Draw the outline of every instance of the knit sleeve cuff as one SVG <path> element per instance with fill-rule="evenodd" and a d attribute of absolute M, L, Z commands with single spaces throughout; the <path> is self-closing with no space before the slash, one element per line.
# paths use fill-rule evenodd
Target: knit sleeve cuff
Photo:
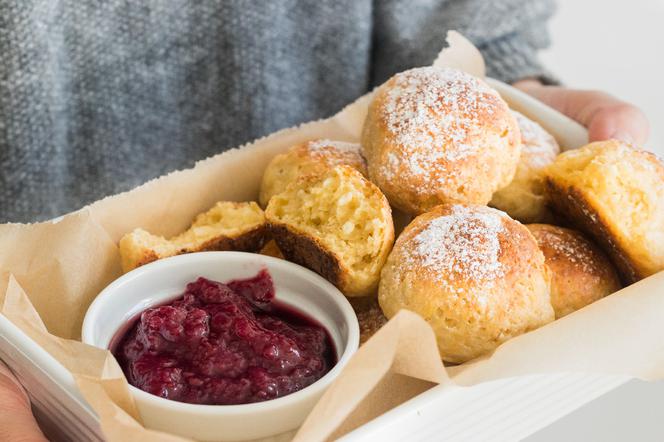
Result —
<path fill-rule="evenodd" d="M 541 65 L 537 58 L 537 51 L 525 39 L 521 39 L 517 33 L 512 35 L 488 42 L 478 48 L 484 57 L 487 69 L 487 76 L 497 79 L 509 84 L 528 78 L 536 78 L 544 84 L 554 85 L 559 84 L 559 80 Z"/>

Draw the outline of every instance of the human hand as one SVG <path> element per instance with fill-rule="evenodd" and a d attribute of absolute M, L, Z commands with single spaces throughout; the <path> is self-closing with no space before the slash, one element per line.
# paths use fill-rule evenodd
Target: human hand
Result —
<path fill-rule="evenodd" d="M 643 145 L 647 140 L 649 133 L 649 123 L 642 111 L 636 107 L 601 91 L 583 90 L 578 90 L 557 86 L 546 86 L 535 80 L 528 79 L 514 83 L 514 86 L 520 89 L 580 123 L 588 129 L 590 141 L 604 140 L 613 138 L 639 145 Z"/>
<path fill-rule="evenodd" d="M 29 399 L 25 391 L 6 366 L 0 360 L 0 441 L 35 442 L 47 442 L 36 421 L 32 413 Z"/>

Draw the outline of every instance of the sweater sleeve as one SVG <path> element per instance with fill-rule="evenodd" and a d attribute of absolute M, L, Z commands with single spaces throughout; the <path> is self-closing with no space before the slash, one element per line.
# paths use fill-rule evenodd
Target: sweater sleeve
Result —
<path fill-rule="evenodd" d="M 491 22 L 496 21 L 494 31 L 485 36 L 475 35 L 475 43 L 485 58 L 488 76 L 510 83 L 526 78 L 537 78 L 545 84 L 554 84 L 558 83 L 557 79 L 542 65 L 538 58 L 538 51 L 549 46 L 550 42 L 546 27 L 547 21 L 555 10 L 555 6 L 551 0 L 533 0 L 529 1 L 507 1 L 487 2 L 491 11 L 483 11 L 491 14 L 486 23 L 481 23 L 486 19 L 478 18 L 477 27 L 491 26 Z"/>
<path fill-rule="evenodd" d="M 472 41 L 482 53 L 486 62 L 488 75 L 508 83 L 534 76 L 545 83 L 556 83 L 555 78 L 538 62 L 537 52 L 550 44 L 546 27 L 548 20 L 555 10 L 554 0 L 416 0 L 409 2 L 398 0 L 374 1 L 372 61 L 371 83 L 375 86 L 381 83 L 395 73 L 412 67 L 429 65 L 444 45 L 447 31 L 457 30 Z"/>

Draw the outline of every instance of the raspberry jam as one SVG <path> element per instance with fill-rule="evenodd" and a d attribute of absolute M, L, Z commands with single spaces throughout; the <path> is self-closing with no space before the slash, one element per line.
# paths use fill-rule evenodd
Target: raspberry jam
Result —
<path fill-rule="evenodd" d="M 186 403 L 220 405 L 253 403 L 281 397 L 302 389 L 319 379 L 332 368 L 337 359 L 331 339 L 323 327 L 311 319 L 276 302 L 273 281 L 267 270 L 262 270 L 253 278 L 222 283 L 202 278 L 188 284 L 183 295 L 170 303 L 147 309 L 112 340 L 111 350 L 123 369 L 129 383 L 151 394 Z"/>

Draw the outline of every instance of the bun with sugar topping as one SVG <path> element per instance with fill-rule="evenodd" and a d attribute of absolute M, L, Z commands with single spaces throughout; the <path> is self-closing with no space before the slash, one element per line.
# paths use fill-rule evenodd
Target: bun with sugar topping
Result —
<path fill-rule="evenodd" d="M 535 238 L 544 255 L 546 264 L 552 272 L 551 291 L 551 301 L 557 319 L 580 309 L 614 292 L 620 290 L 621 286 L 617 273 L 607 256 L 593 243 L 585 238 L 581 233 L 570 229 L 544 224 L 529 224 L 528 228 Z"/>
<path fill-rule="evenodd" d="M 442 203 L 468 203 L 487 204 L 495 191 L 507 185 L 513 178 L 520 155 L 520 134 L 516 120 L 501 97 L 483 81 L 459 70 L 444 68 L 425 67 L 413 69 L 397 74 L 377 89 L 369 108 L 362 134 L 362 145 L 370 177 L 381 189 L 396 208 L 412 214 L 423 213 Z"/>
<path fill-rule="evenodd" d="M 547 194 L 554 208 L 574 224 L 577 228 L 590 236 L 609 256 L 620 273 L 624 284 L 630 284 L 664 269 L 664 163 L 655 154 L 637 149 L 618 140 L 608 140 L 589 144 L 581 148 L 565 152 L 557 157 L 556 161 L 545 170 Z"/>
<path fill-rule="evenodd" d="M 378 301 L 387 318 L 391 318 L 401 309 L 408 309 L 420 315 L 433 327 L 442 359 L 449 362 L 462 363 L 490 352 L 508 339 L 539 327 L 555 319 L 549 292 L 550 274 L 535 240 L 526 227 L 498 210 L 478 205 L 447 204 L 439 206 L 417 217 L 400 235 L 382 271 L 379 289 Z"/>
<path fill-rule="evenodd" d="M 375 185 L 363 177 L 361 173 L 349 166 L 341 165 L 330 169 L 319 175 L 303 176 L 280 193 L 271 198 L 265 213 L 270 226 L 270 230 L 279 248 L 287 259 L 311 269 L 330 281 L 348 297 L 375 295 L 381 269 L 394 242 L 394 229 L 390 206 L 386 198 Z"/>
<path fill-rule="evenodd" d="M 521 134 L 522 150 L 516 173 L 511 183 L 506 187 L 497 191 L 491 199 L 490 205 L 506 212 L 513 218 L 525 223 L 548 222 L 554 219 L 548 207 L 548 200 L 545 193 L 543 170 L 552 163 L 560 152 L 560 148 L 554 137 L 545 130 L 538 124 L 516 111 L 512 111 L 517 119 Z"/>
<path fill-rule="evenodd" d="M 367 177 L 366 161 L 362 158 L 360 144 L 324 139 L 320 139 L 299 144 L 292 147 L 286 152 L 274 157 L 265 170 L 262 181 L 259 196 L 259 202 L 261 206 L 266 207 L 271 197 L 285 190 L 288 185 L 302 175 L 315 175 L 323 172 L 328 168 L 338 165 L 347 165 L 356 169 Z"/>

